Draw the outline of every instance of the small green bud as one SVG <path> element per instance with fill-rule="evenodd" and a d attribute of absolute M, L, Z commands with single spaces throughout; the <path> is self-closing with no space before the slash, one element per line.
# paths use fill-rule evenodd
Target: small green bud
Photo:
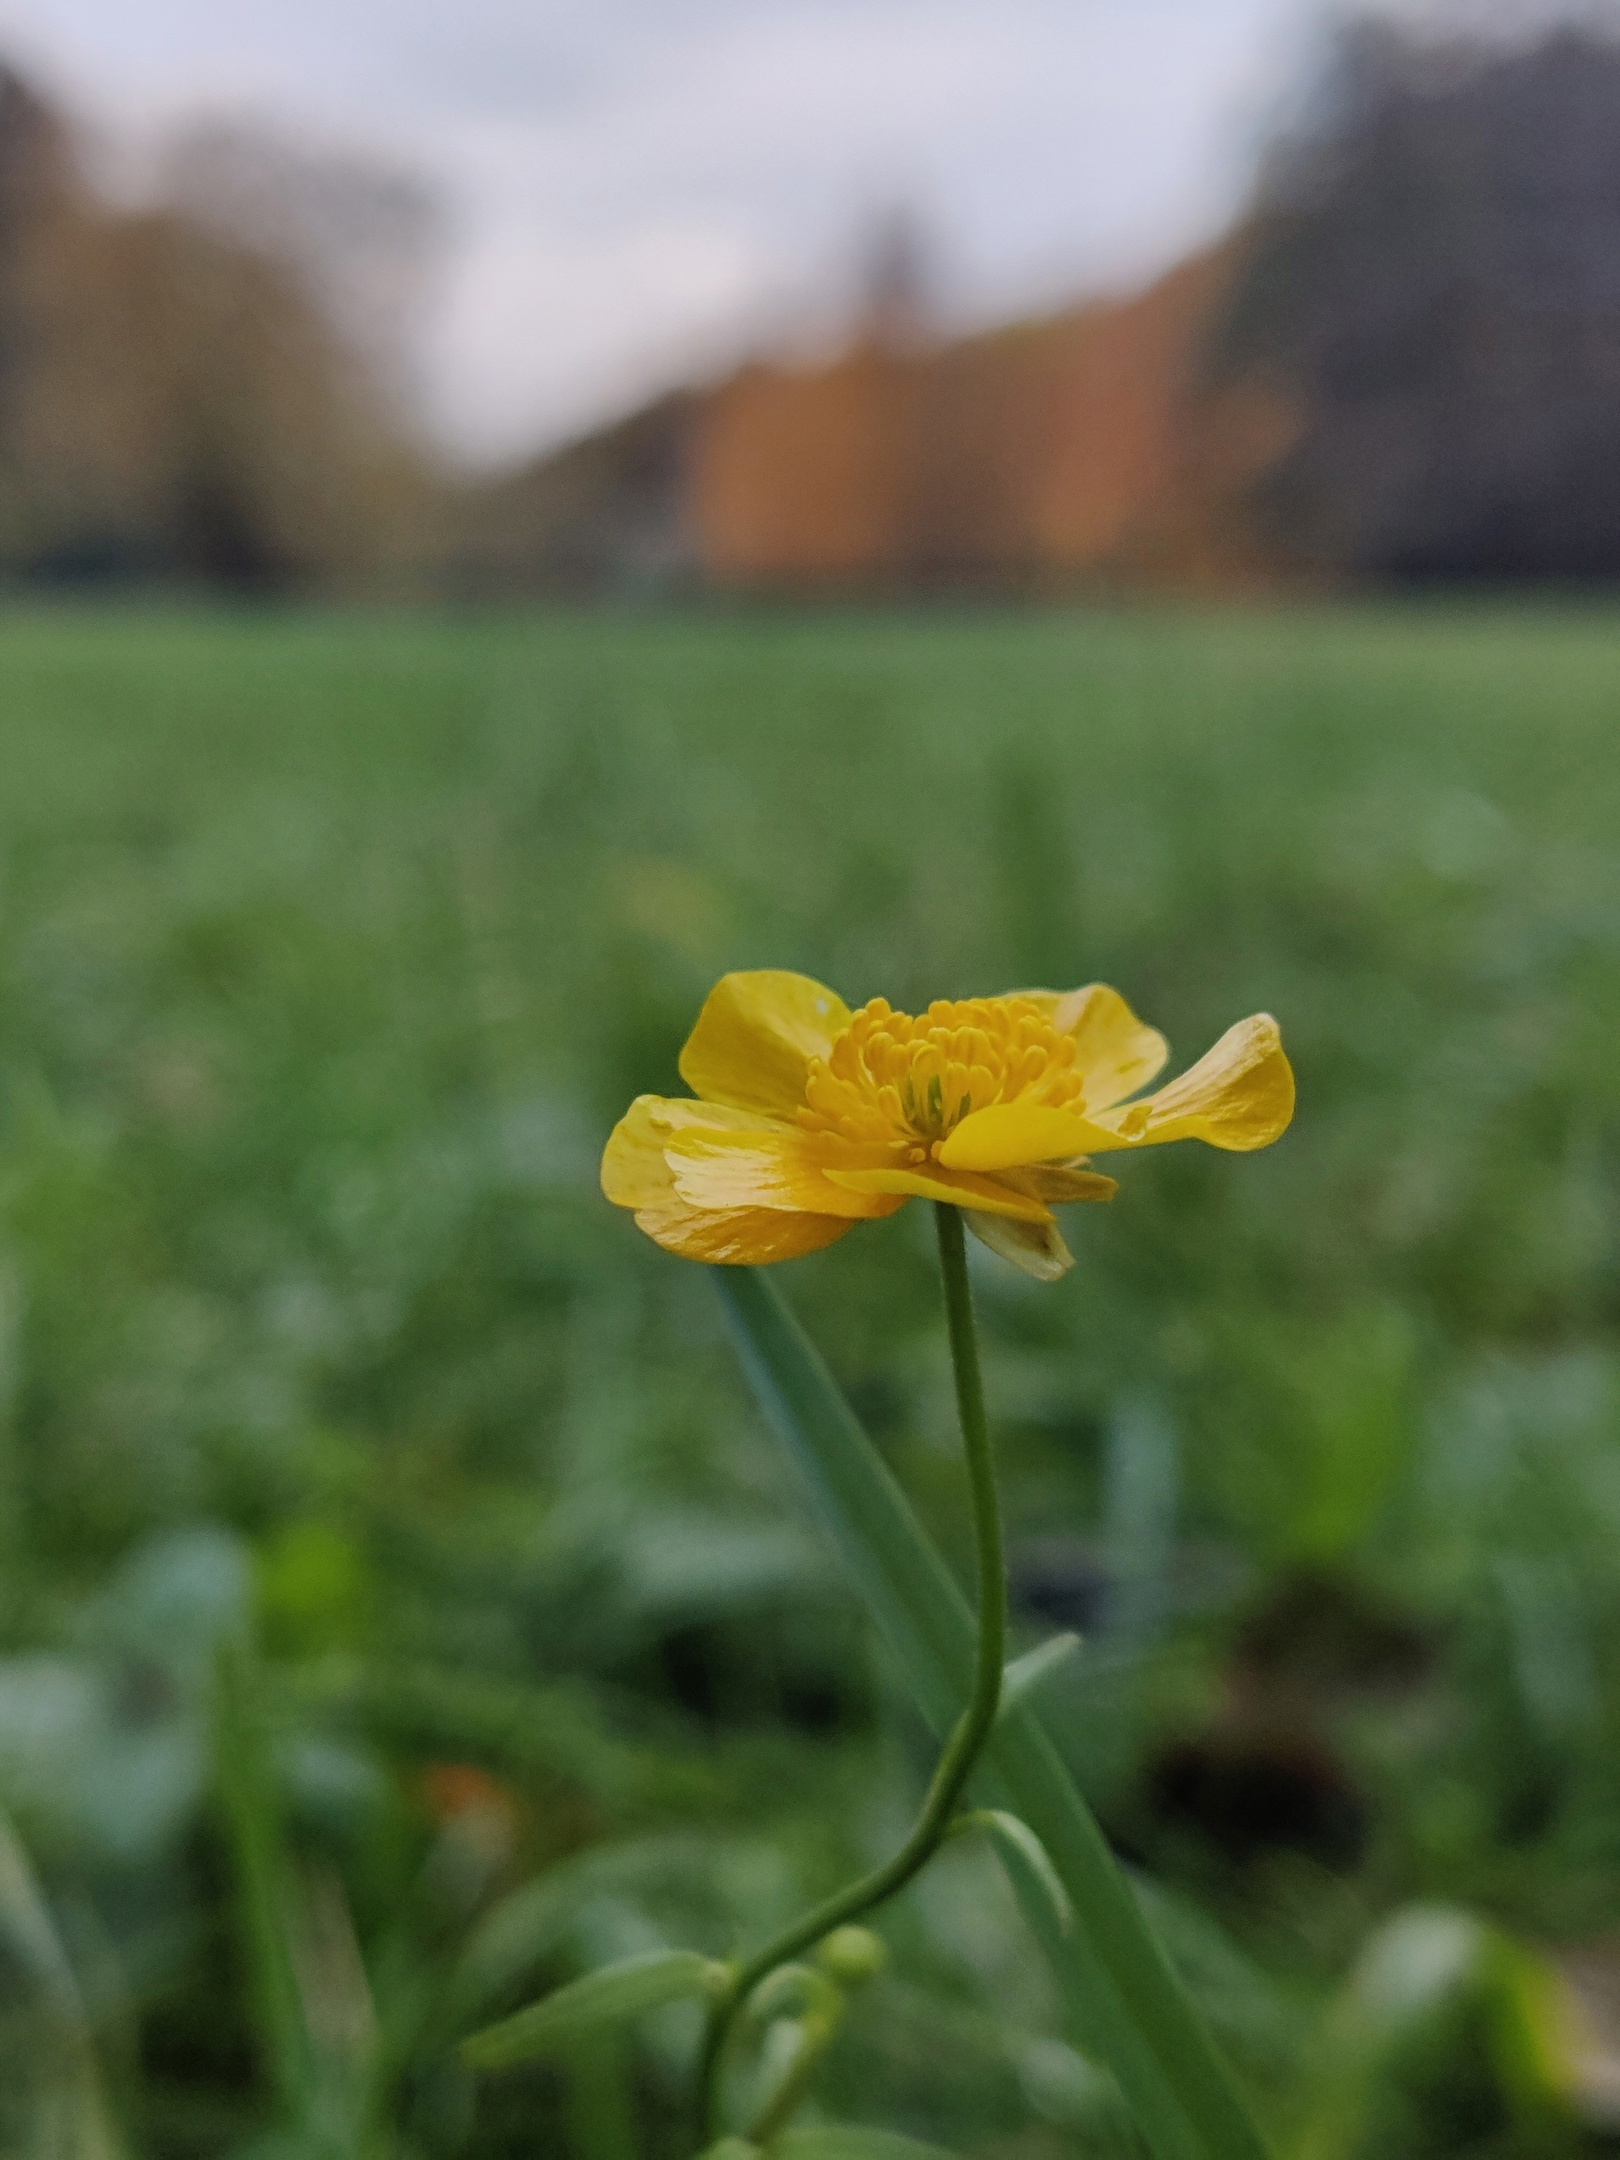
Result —
<path fill-rule="evenodd" d="M 828 1976 L 846 1988 L 857 1987 L 872 1979 L 887 1962 L 887 1951 L 881 1940 L 865 1928 L 848 1924 L 835 1930 L 821 1944 L 816 1953 L 817 1963 Z"/>

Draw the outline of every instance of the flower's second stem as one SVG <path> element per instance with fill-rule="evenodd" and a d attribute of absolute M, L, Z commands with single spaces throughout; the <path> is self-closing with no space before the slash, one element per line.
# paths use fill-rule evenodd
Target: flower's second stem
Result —
<path fill-rule="evenodd" d="M 720 2075 L 727 2041 L 736 2018 L 762 1980 L 839 1927 L 859 1919 L 907 1885 L 943 1843 L 963 1789 L 996 1722 L 1005 1658 L 1007 1599 L 999 1497 L 986 1416 L 961 1213 L 955 1205 L 936 1203 L 935 1212 L 957 1402 L 972 1501 L 978 1573 L 978 1640 L 973 1686 L 969 1702 L 946 1742 L 921 1811 L 907 1839 L 890 1860 L 815 1907 L 740 1966 L 709 2018 L 700 2070 L 700 2101 L 705 2138 L 717 2136 Z"/>

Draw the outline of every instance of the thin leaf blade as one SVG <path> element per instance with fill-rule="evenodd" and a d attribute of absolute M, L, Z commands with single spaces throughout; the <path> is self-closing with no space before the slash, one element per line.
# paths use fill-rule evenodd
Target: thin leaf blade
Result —
<path fill-rule="evenodd" d="M 1007 1664 L 1003 1676 L 999 1715 L 1005 1717 L 1066 1664 L 1081 1648 L 1081 1638 L 1073 1632 L 1065 1632 L 1054 1637 Z"/>
<path fill-rule="evenodd" d="M 474 2070 L 499 2070 L 565 2051 L 581 2038 L 675 1999 L 709 1994 L 724 1977 L 724 1968 L 694 1951 L 652 1951 L 585 1975 L 520 2011 L 461 2042 L 461 2058 Z"/>
<path fill-rule="evenodd" d="M 978 1782 L 1032 1827 L 1076 1909 L 1076 1925 L 1065 1938 L 1041 1900 L 1021 1885 L 1026 1911 L 1055 1965 L 1078 2037 L 1112 2069 L 1154 2160 L 1266 2160 L 1267 2151 L 1202 2021 L 1147 1926 L 1094 1818 L 1027 1703 L 997 1725 Z M 966 1602 L 897 1483 L 850 1410 L 827 1367 L 770 1281 L 757 1270 L 728 1267 L 714 1270 L 747 1376 L 808 1484 L 810 1495 L 863 1599 L 896 1653 L 922 1713 L 938 1732 L 946 1729 L 969 1693 L 975 1630 Z"/>
<path fill-rule="evenodd" d="M 960 1818 L 962 1830 L 978 1830 L 989 1836 L 1009 1862 L 1016 1879 L 1020 1869 L 1026 1873 L 1032 1890 L 1045 1898 L 1058 1931 L 1066 1937 L 1072 1930 L 1074 1922 L 1073 1904 L 1042 1843 L 1025 1822 L 1005 1809 L 982 1809 Z"/>

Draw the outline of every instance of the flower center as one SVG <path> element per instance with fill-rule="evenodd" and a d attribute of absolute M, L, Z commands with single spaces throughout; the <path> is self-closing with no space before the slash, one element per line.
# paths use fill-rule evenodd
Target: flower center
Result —
<path fill-rule="evenodd" d="M 924 1162 L 955 1125 L 972 1111 L 1016 1100 L 1056 1107 L 1072 1104 L 1082 1093 L 1074 1039 L 1057 1031 L 1036 999 L 1016 997 L 934 1002 L 921 1017 L 895 1012 L 882 997 L 869 1002 L 834 1041 L 827 1056 L 810 1060 L 804 1105 L 796 1112 L 798 1123 L 810 1132 L 830 1133 L 859 1144 L 910 1143 L 909 1159 Z"/>

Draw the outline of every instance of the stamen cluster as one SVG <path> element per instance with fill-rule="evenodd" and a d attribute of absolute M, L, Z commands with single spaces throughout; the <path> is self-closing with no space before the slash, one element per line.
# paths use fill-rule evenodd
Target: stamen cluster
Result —
<path fill-rule="evenodd" d="M 1055 1107 L 1074 1105 L 1082 1095 L 1083 1081 L 1074 1069 L 1076 1046 L 1072 1036 L 1060 1034 L 1035 999 L 1016 997 L 933 1002 L 921 1017 L 897 1012 L 881 997 L 868 1002 L 832 1044 L 827 1057 L 810 1060 L 805 1103 L 797 1112 L 798 1123 L 811 1132 L 836 1134 L 858 1144 L 913 1143 L 913 1159 L 925 1160 L 947 1133 L 972 1111 L 1015 1100 Z"/>

